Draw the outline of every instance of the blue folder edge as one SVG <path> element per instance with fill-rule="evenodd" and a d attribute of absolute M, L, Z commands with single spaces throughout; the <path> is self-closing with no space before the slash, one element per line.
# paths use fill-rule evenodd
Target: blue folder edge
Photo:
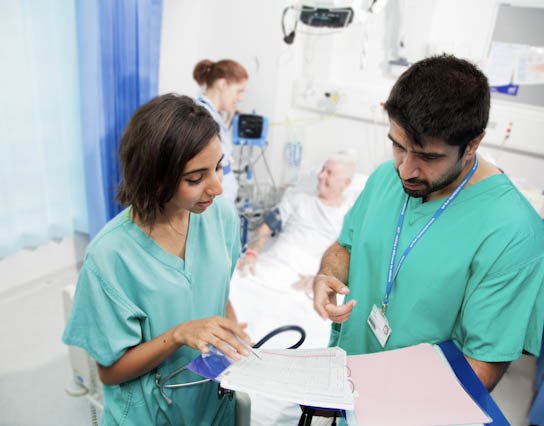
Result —
<path fill-rule="evenodd" d="M 492 418 L 492 422 L 485 424 L 496 426 L 510 425 L 510 424 L 492 398 L 487 390 L 480 381 L 470 366 L 462 353 L 451 340 L 437 344 L 443 352 L 458 379 L 461 383 L 466 391 L 488 416 Z"/>

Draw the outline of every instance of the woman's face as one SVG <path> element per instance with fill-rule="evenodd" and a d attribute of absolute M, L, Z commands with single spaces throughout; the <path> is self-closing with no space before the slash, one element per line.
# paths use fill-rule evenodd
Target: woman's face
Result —
<path fill-rule="evenodd" d="M 230 115 L 234 114 L 236 112 L 238 103 L 241 101 L 242 97 L 247 85 L 247 79 L 236 82 L 229 82 L 225 80 L 221 91 L 220 104 L 219 111 L 226 112 Z"/>
<path fill-rule="evenodd" d="M 221 182 L 223 177 L 222 164 L 221 164 L 223 156 L 220 141 L 218 136 L 214 136 L 205 148 L 189 161 L 185 166 L 179 186 L 174 196 L 170 202 L 173 208 L 187 210 L 193 213 L 203 213 L 212 203 L 214 198 L 222 193 L 222 189 Z"/>

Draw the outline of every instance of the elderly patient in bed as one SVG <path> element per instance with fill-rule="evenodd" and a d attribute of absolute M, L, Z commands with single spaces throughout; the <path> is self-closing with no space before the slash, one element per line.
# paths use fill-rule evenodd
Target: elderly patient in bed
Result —
<path fill-rule="evenodd" d="M 355 169 L 354 156 L 338 152 L 326 161 L 317 176 L 317 193 L 287 191 L 279 205 L 266 217 L 239 263 L 238 268 L 232 279 L 230 299 L 239 321 L 248 323 L 247 333 L 256 341 L 276 327 L 289 324 L 301 325 L 305 330 L 307 335 L 304 347 L 326 347 L 329 333 L 329 324 L 316 314 L 309 297 L 313 276 L 317 271 L 322 254 L 338 237 L 344 217 L 352 203 L 345 196 L 345 191 L 350 185 Z M 296 337 L 287 335 L 270 342 L 267 347 L 283 348 L 295 342 Z"/>

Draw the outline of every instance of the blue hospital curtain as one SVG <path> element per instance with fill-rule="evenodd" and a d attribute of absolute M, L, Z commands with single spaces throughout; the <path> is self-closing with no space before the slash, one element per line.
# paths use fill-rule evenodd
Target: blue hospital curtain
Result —
<path fill-rule="evenodd" d="M 56 239 L 72 235 L 75 229 L 81 230 L 87 228 L 81 145 L 76 27 L 74 2 L 63 0 L 3 0 L 0 5 L 0 258 L 10 255 L 22 248 L 35 247 Z"/>
<path fill-rule="evenodd" d="M 118 157 L 118 145 L 124 128 L 135 109 L 157 95 L 162 7 L 162 0 L 78 0 L 77 5 L 77 19 L 79 54 L 84 165 L 88 211 L 89 234 L 92 238 L 105 223 L 122 209 L 114 199 L 120 175 Z"/>

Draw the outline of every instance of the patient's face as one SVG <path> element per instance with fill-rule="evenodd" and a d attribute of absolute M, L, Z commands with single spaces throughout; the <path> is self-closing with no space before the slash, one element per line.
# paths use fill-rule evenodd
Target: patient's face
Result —
<path fill-rule="evenodd" d="M 342 194 L 350 180 L 346 176 L 344 165 L 338 161 L 328 160 L 323 166 L 318 176 L 318 183 L 317 188 L 319 197 L 326 199 L 336 197 Z"/>

